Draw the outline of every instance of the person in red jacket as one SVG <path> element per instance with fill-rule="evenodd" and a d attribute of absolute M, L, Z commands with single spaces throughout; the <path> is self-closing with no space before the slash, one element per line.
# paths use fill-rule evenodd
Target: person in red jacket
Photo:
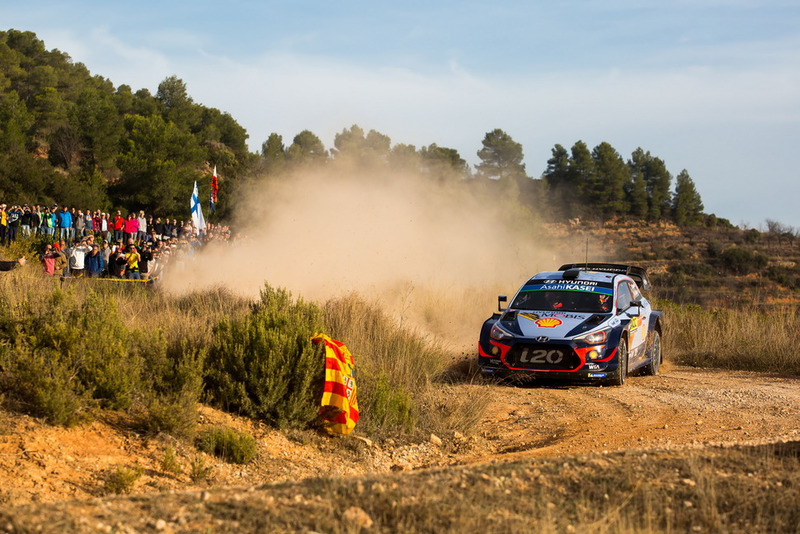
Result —
<path fill-rule="evenodd" d="M 112 221 L 113 228 L 114 232 L 114 241 L 118 243 L 122 242 L 125 224 L 125 218 L 121 215 L 121 211 L 118 210 Z"/>

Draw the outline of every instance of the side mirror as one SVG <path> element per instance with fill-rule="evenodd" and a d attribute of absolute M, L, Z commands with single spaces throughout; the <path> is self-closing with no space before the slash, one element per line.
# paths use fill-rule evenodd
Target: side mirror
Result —
<path fill-rule="evenodd" d="M 620 309 L 618 310 L 618 314 L 631 311 L 631 308 L 635 308 L 632 313 L 628 313 L 629 316 L 637 316 L 641 315 L 641 309 L 643 305 L 641 300 L 634 300 L 629 303 L 628 308 Z"/>
<path fill-rule="evenodd" d="M 501 312 L 505 310 L 505 306 L 504 305 L 507 301 L 507 296 L 503 295 L 499 296 L 498 297 L 498 312 Z"/>

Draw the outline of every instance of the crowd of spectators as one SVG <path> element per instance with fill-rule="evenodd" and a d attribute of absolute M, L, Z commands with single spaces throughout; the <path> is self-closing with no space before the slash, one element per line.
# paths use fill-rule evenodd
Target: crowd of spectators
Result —
<path fill-rule="evenodd" d="M 120 209 L 113 213 L 105 213 L 100 210 L 81 210 L 73 207 L 13 205 L 9 208 L 6 203 L 0 203 L 0 244 L 11 244 L 19 238 L 44 237 L 40 257 L 43 273 L 51 276 L 154 280 L 159 277 L 167 263 L 190 257 L 201 247 L 214 240 L 230 241 L 231 233 L 229 227 L 210 224 L 200 230 L 190 221 L 147 216 L 144 211 L 130 212 L 125 217 Z"/>

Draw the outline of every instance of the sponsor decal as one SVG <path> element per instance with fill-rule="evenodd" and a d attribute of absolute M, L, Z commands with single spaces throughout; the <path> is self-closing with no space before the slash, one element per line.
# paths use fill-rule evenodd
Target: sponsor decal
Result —
<path fill-rule="evenodd" d="M 601 378 L 606 377 L 607 373 L 590 373 L 587 375 L 591 378 Z"/>
<path fill-rule="evenodd" d="M 559 349 L 553 349 L 549 350 L 545 349 L 530 350 L 526 347 L 522 352 L 519 358 L 519 363 L 550 364 L 556 364 L 561 363 L 564 357 L 563 351 Z"/>
<path fill-rule="evenodd" d="M 573 285 L 596 286 L 599 284 L 595 281 L 581 280 L 571 280 L 553 279 L 543 281 L 544 284 L 556 284 Z"/>
<path fill-rule="evenodd" d="M 595 281 L 563 280 L 537 280 L 532 283 L 521 288 L 522 292 L 533 291 L 547 291 L 551 290 L 562 291 L 580 291 L 608 295 L 613 295 L 613 287 L 609 284 L 600 284 Z"/>
<path fill-rule="evenodd" d="M 562 322 L 560 319 L 553 317 L 545 317 L 547 318 L 542 318 L 535 321 L 536 325 L 543 328 L 553 328 L 562 324 Z"/>
<path fill-rule="evenodd" d="M 588 314 L 569 313 L 554 311 L 544 311 L 537 314 L 541 317 L 555 317 L 563 319 L 584 319 Z"/>
<path fill-rule="evenodd" d="M 532 321 L 535 321 L 540 318 L 540 316 L 534 313 L 527 312 L 523 312 L 518 314 L 518 316 L 519 316 Z"/>
<path fill-rule="evenodd" d="M 633 317 L 630 322 L 630 332 L 632 333 L 638 330 L 642 323 L 643 322 L 642 317 Z"/>
<path fill-rule="evenodd" d="M 600 369 L 600 366 L 598 364 L 592 363 L 588 363 L 586 367 L 590 370 L 596 370 Z"/>

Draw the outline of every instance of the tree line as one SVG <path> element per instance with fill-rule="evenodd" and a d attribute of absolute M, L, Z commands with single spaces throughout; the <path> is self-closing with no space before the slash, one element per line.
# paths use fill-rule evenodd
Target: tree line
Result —
<path fill-rule="evenodd" d="M 604 142 L 591 150 L 580 140 L 568 150 L 557 143 L 540 177 L 527 175 L 522 145 L 500 128 L 486 134 L 477 153 L 480 163 L 471 168 L 455 149 L 432 144 L 421 147 L 401 143 L 393 144 L 387 135 L 354 125 L 337 133 L 329 150 L 311 130 L 300 131 L 288 145 L 278 133 L 271 133 L 256 155 L 247 149 L 248 132 L 227 113 L 193 102 L 183 81 L 172 75 L 160 83 L 155 95 L 146 90 L 114 85 L 57 49 L 48 51 L 35 34 L 11 29 L 0 34 L 0 198 L 21 202 L 146 211 L 160 217 L 187 212 L 187 194 L 197 180 L 202 197 L 208 198 L 211 170 L 215 166 L 223 180 L 215 217 L 226 218 L 235 202 L 236 193 L 255 180 L 286 179 L 296 172 L 311 168 L 386 170 L 396 174 L 411 173 L 439 181 L 478 185 L 496 191 L 498 202 L 511 198 L 544 217 L 604 220 L 620 217 L 673 221 L 683 226 L 717 221 L 704 213 L 701 199 L 686 169 L 677 174 L 674 189 L 665 162 L 638 147 L 626 162 L 610 144 Z"/>

